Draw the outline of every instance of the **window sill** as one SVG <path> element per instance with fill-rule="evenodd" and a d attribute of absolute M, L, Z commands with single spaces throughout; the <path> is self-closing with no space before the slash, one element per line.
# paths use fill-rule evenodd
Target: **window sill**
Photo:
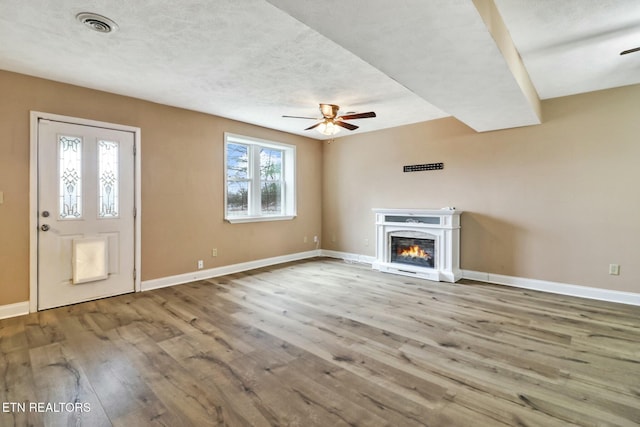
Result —
<path fill-rule="evenodd" d="M 225 220 L 232 224 L 239 223 L 257 222 L 274 221 L 290 220 L 294 219 L 297 215 L 277 215 L 279 216 L 273 215 L 275 216 L 255 216 L 233 217 L 226 217 Z"/>

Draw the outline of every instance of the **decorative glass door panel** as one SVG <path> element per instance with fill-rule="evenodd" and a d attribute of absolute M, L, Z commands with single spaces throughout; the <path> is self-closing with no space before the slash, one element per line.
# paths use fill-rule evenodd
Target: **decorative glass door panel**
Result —
<path fill-rule="evenodd" d="M 59 191 L 59 219 L 76 219 L 82 217 L 82 153 L 83 145 L 82 138 L 63 135 L 58 135 L 58 141 L 59 145 L 58 149 L 60 162 L 58 171 L 59 175 L 58 179 L 60 184 Z"/>
<path fill-rule="evenodd" d="M 119 142 L 99 140 L 98 145 L 98 198 L 99 204 L 98 209 L 100 218 L 118 218 L 119 202 L 118 196 L 119 184 Z"/>

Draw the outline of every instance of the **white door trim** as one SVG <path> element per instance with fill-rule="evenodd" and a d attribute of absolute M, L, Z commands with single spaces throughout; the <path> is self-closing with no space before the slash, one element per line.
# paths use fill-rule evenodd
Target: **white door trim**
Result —
<path fill-rule="evenodd" d="M 140 293 L 141 287 L 141 131 L 140 127 L 135 127 L 73 117 L 35 111 L 30 111 L 30 200 L 29 213 L 30 241 L 30 248 L 29 283 L 30 287 L 29 298 L 29 312 L 37 312 L 38 284 L 38 121 L 41 119 L 64 122 L 74 124 L 99 127 L 134 133 L 134 145 L 136 152 L 134 167 L 134 197 L 136 209 L 136 216 L 134 220 L 135 228 L 134 234 L 135 244 L 134 254 L 135 258 L 134 264 L 136 272 L 135 283 L 135 291 Z"/>

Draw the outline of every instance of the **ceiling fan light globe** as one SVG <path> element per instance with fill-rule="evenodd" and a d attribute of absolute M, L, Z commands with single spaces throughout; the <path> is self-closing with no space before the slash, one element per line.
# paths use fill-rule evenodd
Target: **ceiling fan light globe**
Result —
<path fill-rule="evenodd" d="M 322 134 L 329 136 L 337 134 L 340 130 L 339 126 L 335 125 L 333 121 L 326 120 L 320 124 L 317 128 L 318 131 Z"/>

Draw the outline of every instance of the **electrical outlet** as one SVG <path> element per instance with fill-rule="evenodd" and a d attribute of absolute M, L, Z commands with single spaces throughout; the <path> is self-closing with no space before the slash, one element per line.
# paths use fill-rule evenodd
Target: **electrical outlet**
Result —
<path fill-rule="evenodd" d="M 620 273 L 620 265 L 616 264 L 610 264 L 609 267 L 609 274 L 612 275 L 619 275 Z"/>
<path fill-rule="evenodd" d="M 4 196 L 2 191 L 0 191 L 0 204 L 3 204 L 4 202 Z"/>
<path fill-rule="evenodd" d="M 197 264 L 197 268 L 199 269 L 203 269 L 204 265 L 203 260 L 198 260 Z"/>
<path fill-rule="evenodd" d="M 319 239 L 317 235 L 316 234 L 313 238 L 313 242 L 316 243 L 320 242 L 319 241 Z"/>
<path fill-rule="evenodd" d="M 367 247 L 369 246 L 369 239 L 365 238 L 364 241 L 364 246 Z"/>
<path fill-rule="evenodd" d="M 213 248 L 211 254 L 212 257 L 217 257 L 218 255 L 218 253 L 217 248 Z"/>
<path fill-rule="evenodd" d="M 334 243 L 337 241 L 336 236 L 337 235 L 333 234 L 332 235 L 331 241 Z"/>
<path fill-rule="evenodd" d="M 308 241 L 308 237 L 306 236 L 304 236 L 303 241 L 305 243 L 309 242 Z"/>

